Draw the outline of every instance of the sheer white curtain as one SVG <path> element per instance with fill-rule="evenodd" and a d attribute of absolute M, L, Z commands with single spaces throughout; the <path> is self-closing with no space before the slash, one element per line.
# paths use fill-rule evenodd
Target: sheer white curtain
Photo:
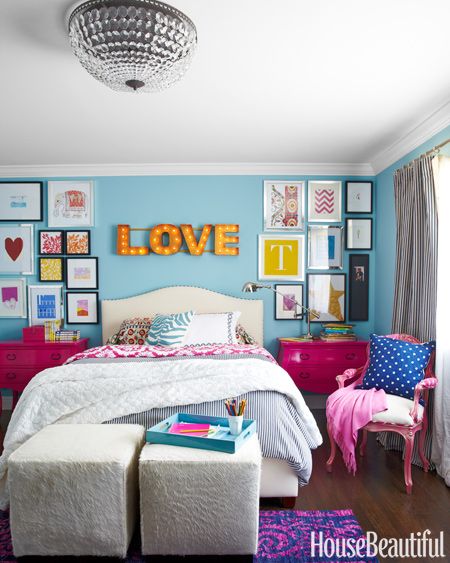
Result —
<path fill-rule="evenodd" d="M 450 278 L 450 255 L 449 251 L 450 239 L 450 157 L 444 156 L 436 156 L 433 161 L 433 170 L 437 200 L 438 220 L 438 271 L 437 294 L 436 337 L 437 346 L 436 355 L 436 375 L 438 379 L 438 385 L 434 392 L 435 396 L 433 446 L 432 451 L 432 459 L 436 466 L 438 472 L 444 479 L 447 485 L 450 486 L 450 294 L 449 290 Z"/>

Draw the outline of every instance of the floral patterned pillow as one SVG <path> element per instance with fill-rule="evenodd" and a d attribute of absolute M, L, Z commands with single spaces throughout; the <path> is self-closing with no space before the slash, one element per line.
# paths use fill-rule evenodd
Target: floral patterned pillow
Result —
<path fill-rule="evenodd" d="M 242 345 L 248 344 L 253 345 L 257 344 L 256 340 L 249 334 L 247 332 L 242 325 L 238 324 L 237 323 L 236 330 L 236 337 L 239 344 L 244 344 Z"/>
<path fill-rule="evenodd" d="M 153 319 L 153 317 L 147 317 L 141 318 L 137 317 L 135 318 L 127 319 L 123 321 L 118 332 L 113 335 L 108 339 L 107 344 L 118 345 L 144 345 Z"/>

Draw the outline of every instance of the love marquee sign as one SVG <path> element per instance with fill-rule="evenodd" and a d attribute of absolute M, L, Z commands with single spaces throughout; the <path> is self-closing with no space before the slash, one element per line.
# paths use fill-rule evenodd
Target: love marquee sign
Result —
<path fill-rule="evenodd" d="M 239 243 L 239 237 L 232 234 L 239 232 L 239 224 L 206 224 L 200 229 L 194 229 L 191 224 L 182 224 L 178 227 L 172 224 L 160 224 L 148 229 L 133 229 L 128 225 L 122 224 L 117 226 L 117 255 L 147 255 L 151 253 L 166 256 L 175 254 L 179 252 L 187 252 L 194 256 L 199 256 L 206 252 L 212 252 L 217 255 L 226 256 L 235 256 L 239 254 L 239 248 L 235 245 Z M 130 231 L 149 231 L 149 246 L 130 246 Z M 206 245 L 214 229 L 214 251 L 206 250 Z M 201 231 L 200 236 L 196 236 L 195 231 Z M 188 249 L 182 249 L 183 241 Z"/>

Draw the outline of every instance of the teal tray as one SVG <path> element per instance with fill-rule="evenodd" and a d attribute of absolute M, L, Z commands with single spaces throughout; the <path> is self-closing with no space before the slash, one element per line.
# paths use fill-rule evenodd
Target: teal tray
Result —
<path fill-rule="evenodd" d="M 160 422 L 146 431 L 146 441 L 150 443 L 163 444 L 204 449 L 218 451 L 228 453 L 235 453 L 256 431 L 256 421 L 244 418 L 242 432 L 236 436 L 232 435 L 229 431 L 228 419 L 224 417 L 216 417 L 201 415 L 195 415 L 184 413 L 178 413 Z M 171 425 L 178 422 L 197 423 L 207 423 L 215 426 L 219 425 L 225 429 L 211 437 L 201 437 L 185 436 L 178 434 L 172 434 L 168 432 Z"/>

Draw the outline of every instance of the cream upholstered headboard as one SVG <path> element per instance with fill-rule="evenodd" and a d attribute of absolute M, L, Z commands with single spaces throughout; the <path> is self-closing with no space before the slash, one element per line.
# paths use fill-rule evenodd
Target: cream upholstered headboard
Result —
<path fill-rule="evenodd" d="M 238 321 L 259 343 L 263 343 L 263 300 L 237 298 L 202 288 L 189 286 L 173 286 L 159 289 L 128 298 L 112 300 L 102 300 L 102 334 L 103 344 L 111 336 L 118 331 L 121 323 L 125 319 L 135 317 L 146 317 L 157 313 L 170 314 L 189 310 L 193 310 L 199 313 L 209 313 L 235 311 L 240 311 L 241 315 Z"/>

